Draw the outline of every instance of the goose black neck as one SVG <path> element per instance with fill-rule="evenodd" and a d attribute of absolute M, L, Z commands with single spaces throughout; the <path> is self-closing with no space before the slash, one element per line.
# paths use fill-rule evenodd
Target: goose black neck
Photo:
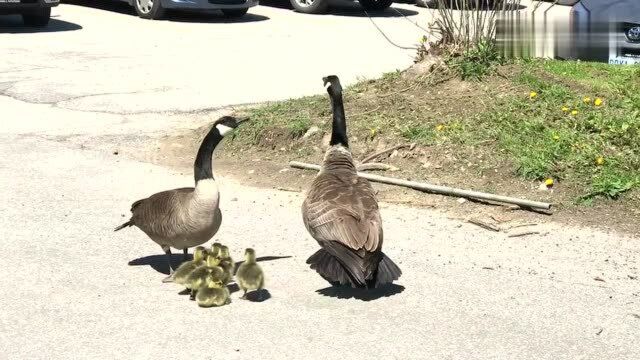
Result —
<path fill-rule="evenodd" d="M 212 164 L 213 151 L 223 138 L 223 137 L 218 130 L 215 125 L 213 127 L 205 137 L 202 142 L 198 151 L 194 164 L 194 172 L 195 182 L 206 179 L 213 179 Z"/>
<path fill-rule="evenodd" d="M 330 141 L 331 146 L 339 144 L 345 146 L 343 147 L 348 147 L 348 142 L 346 130 L 346 123 L 345 114 L 342 96 L 342 91 L 332 91 L 330 94 L 333 116 L 332 129 L 332 133 Z"/>

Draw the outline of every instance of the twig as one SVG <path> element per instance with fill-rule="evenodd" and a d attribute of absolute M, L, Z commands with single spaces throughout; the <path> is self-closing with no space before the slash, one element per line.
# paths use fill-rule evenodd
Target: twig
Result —
<path fill-rule="evenodd" d="M 539 224 L 533 223 L 527 223 L 523 224 L 517 224 L 509 226 L 509 229 L 519 228 L 520 227 L 532 226 L 536 226 Z"/>
<path fill-rule="evenodd" d="M 524 209 L 551 209 L 551 203 L 546 203 L 492 194 L 469 190 L 459 189 L 413 181 L 394 178 L 360 172 L 358 172 L 358 175 L 371 181 L 388 184 L 406 187 L 422 191 L 444 195 L 477 199 L 513 204 L 520 206 Z M 295 168 L 321 171 L 321 166 L 313 164 L 304 163 L 295 161 L 291 161 L 289 165 Z"/>
<path fill-rule="evenodd" d="M 493 230 L 491 231 L 499 232 L 500 230 L 500 228 L 494 225 L 487 222 L 483 221 L 479 219 L 469 219 L 468 222 L 479 226 L 484 228 L 488 230 Z"/>
<path fill-rule="evenodd" d="M 369 156 L 368 156 L 361 161 L 361 163 L 367 163 L 375 159 L 380 156 L 394 151 L 403 148 L 411 146 L 407 144 L 400 144 L 402 145 L 397 145 L 393 147 L 380 151 Z"/>
<path fill-rule="evenodd" d="M 362 164 L 358 164 L 356 167 L 358 171 L 369 171 L 374 170 L 395 171 L 399 170 L 397 167 L 386 164 L 380 163 L 364 163 Z"/>
<path fill-rule="evenodd" d="M 539 231 L 533 230 L 529 231 L 527 231 L 510 234 L 509 233 L 508 237 L 519 237 L 528 235 L 539 234 Z"/>
<path fill-rule="evenodd" d="M 300 190 L 295 189 L 291 188 L 281 187 L 276 187 L 276 189 L 281 191 L 296 192 L 300 192 Z"/>

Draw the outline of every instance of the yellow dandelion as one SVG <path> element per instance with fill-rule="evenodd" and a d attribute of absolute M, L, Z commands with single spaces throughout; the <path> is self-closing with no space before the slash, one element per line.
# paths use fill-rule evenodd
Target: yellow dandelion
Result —
<path fill-rule="evenodd" d="M 604 158 L 601 156 L 600 156 L 596 158 L 596 164 L 599 165 L 603 165 L 604 163 Z"/>
<path fill-rule="evenodd" d="M 572 112 L 571 110 L 571 114 L 575 116 L 576 114 L 577 116 L 578 112 L 577 110 L 573 110 Z"/>
<path fill-rule="evenodd" d="M 594 102 L 594 105 L 597 106 L 601 106 L 603 102 L 603 100 L 599 98 L 596 98 Z"/>
<path fill-rule="evenodd" d="M 565 106 L 563 107 L 562 108 L 563 113 L 564 112 L 568 112 L 569 110 L 569 108 Z"/>
<path fill-rule="evenodd" d="M 585 97 L 584 96 L 583 101 L 586 104 L 590 104 L 591 102 L 591 98 L 589 97 Z"/>
<path fill-rule="evenodd" d="M 531 91 L 530 94 L 530 99 L 532 99 L 536 98 L 538 94 L 536 93 L 538 92 Z"/>
<path fill-rule="evenodd" d="M 552 186 L 553 186 L 554 182 L 555 181 L 551 178 L 547 178 L 545 181 L 545 185 L 549 187 Z"/>
<path fill-rule="evenodd" d="M 558 140 L 561 138 L 557 135 L 554 135 L 553 138 L 554 140 Z"/>
<path fill-rule="evenodd" d="M 444 125 L 441 124 L 436 127 L 437 131 L 442 131 L 444 129 Z"/>

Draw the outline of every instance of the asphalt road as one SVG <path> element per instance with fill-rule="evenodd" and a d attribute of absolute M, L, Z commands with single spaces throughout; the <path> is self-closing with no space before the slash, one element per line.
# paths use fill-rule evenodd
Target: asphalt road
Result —
<path fill-rule="evenodd" d="M 135 228 L 113 233 L 113 228 L 125 220 L 131 202 L 159 190 L 192 185 L 192 175 L 111 154 L 102 143 L 83 145 L 71 139 L 136 139 L 206 123 L 220 114 L 195 110 L 322 90 L 318 78 L 329 71 L 354 80 L 359 75 L 376 75 L 411 62 L 408 53 L 392 49 L 374 33 L 368 19 L 356 16 L 303 16 L 284 9 L 261 7 L 251 11 L 271 20 L 226 24 L 217 20 L 146 22 L 126 14 L 64 5 L 54 11 L 57 20 L 79 25 L 83 29 L 46 33 L 1 34 L 0 95 L 0 192 L 4 200 L 0 210 L 0 238 L 4 247 L 0 300 L 0 359 L 147 359 L 282 358 L 337 359 L 639 359 L 640 293 L 637 239 L 550 223 L 541 225 L 541 234 L 518 238 L 487 231 L 433 210 L 382 204 L 387 253 L 405 272 L 395 287 L 366 297 L 332 289 L 304 263 L 317 247 L 304 228 L 300 214 L 301 194 L 251 188 L 221 175 L 224 219 L 217 240 L 229 245 L 237 261 L 247 245 L 255 248 L 267 275 L 268 300 L 261 302 L 242 301 L 234 291 L 231 305 L 217 309 L 201 309 L 179 293 L 179 286 L 161 283 L 166 269 L 161 249 Z M 199 50 L 205 40 L 225 45 L 224 52 L 210 52 L 218 68 L 243 60 L 248 73 L 222 70 L 215 73 L 198 71 L 208 63 Z M 390 16 L 378 20 L 396 30 L 398 41 L 412 41 L 413 25 Z M 323 28 L 315 22 L 334 28 L 342 40 L 333 50 Z M 295 61 L 276 61 L 293 43 L 300 47 Z M 295 23 L 306 26 L 308 33 L 293 33 L 286 29 Z M 162 110 L 184 110 L 188 113 L 164 114 Z M 373 61 L 355 61 L 367 52 Z M 248 84 L 240 89 L 231 79 Z M 399 29 L 407 23 L 408 35 Z M 408 4 L 399 7 L 420 11 Z"/>
<path fill-rule="evenodd" d="M 282 99 L 316 93 L 322 90 L 321 77 L 334 72 L 348 84 L 360 77 L 371 77 L 411 66 L 415 51 L 396 48 L 383 38 L 357 4 L 341 4 L 329 15 L 307 15 L 276 7 L 260 6 L 251 9 L 249 14 L 237 21 L 226 20 L 219 14 L 198 15 L 180 13 L 172 15 L 168 21 L 145 21 L 133 15 L 133 9 L 116 3 L 103 3 L 101 7 L 105 9 L 64 4 L 53 9 L 52 32 L 25 33 L 18 17 L 0 17 L 0 48 L 3 54 L 0 66 L 0 93 L 28 102 L 53 104 L 66 109 L 115 113 L 136 113 L 158 111 L 190 111 L 239 104 Z M 419 30 L 411 21 L 427 26 L 429 11 L 413 5 L 399 4 L 372 19 L 394 42 L 407 47 L 416 46 L 420 37 Z"/>

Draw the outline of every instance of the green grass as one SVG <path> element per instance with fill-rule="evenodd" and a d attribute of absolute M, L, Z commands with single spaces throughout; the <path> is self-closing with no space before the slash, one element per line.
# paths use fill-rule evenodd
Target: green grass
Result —
<path fill-rule="evenodd" d="M 509 65 L 511 70 L 508 80 L 499 79 L 500 90 L 487 77 L 500 67 L 500 59 L 494 57 L 487 49 L 479 48 L 449 63 L 466 79 L 473 79 L 471 83 L 478 95 L 457 100 L 452 92 L 460 92 L 455 86 L 435 93 L 432 84 L 406 80 L 397 72 L 390 73 L 375 81 L 364 81 L 345 89 L 345 104 L 349 120 L 348 130 L 351 136 L 365 143 L 383 135 L 390 142 L 414 142 L 424 145 L 442 145 L 453 150 L 455 157 L 462 158 L 472 153 L 487 153 L 495 164 L 512 164 L 512 174 L 524 180 L 543 180 L 547 178 L 569 183 L 578 190 L 577 201 L 587 203 L 598 197 L 616 199 L 629 190 L 640 188 L 640 72 L 640 66 L 614 66 L 596 63 L 528 60 Z M 329 131 L 330 109 L 327 97 L 323 94 L 266 105 L 250 110 L 254 125 L 241 128 L 236 137 L 241 143 L 256 144 L 267 129 L 281 129 L 290 139 L 300 138 L 313 124 Z M 603 101 L 601 107 L 594 104 L 596 97 Z M 530 91 L 538 94 L 531 98 Z"/>
<path fill-rule="evenodd" d="M 476 117 L 473 121 L 481 125 L 479 133 L 498 139 L 500 145 L 517 164 L 516 173 L 526 179 L 538 179 L 551 178 L 585 183 L 586 193 L 580 199 L 590 199 L 597 196 L 616 198 L 621 194 L 640 185 L 640 115 L 639 81 L 640 71 L 638 67 L 619 67 L 603 64 L 551 61 L 524 62 L 522 73 L 514 80 L 538 94 L 533 98 L 525 95 L 515 96 L 495 107 L 493 111 Z M 541 71 L 556 76 L 558 80 L 550 80 L 545 76 L 541 76 Z M 595 106 L 594 101 L 598 98 L 603 101 L 602 106 Z M 599 157 L 604 161 L 597 164 Z"/>

